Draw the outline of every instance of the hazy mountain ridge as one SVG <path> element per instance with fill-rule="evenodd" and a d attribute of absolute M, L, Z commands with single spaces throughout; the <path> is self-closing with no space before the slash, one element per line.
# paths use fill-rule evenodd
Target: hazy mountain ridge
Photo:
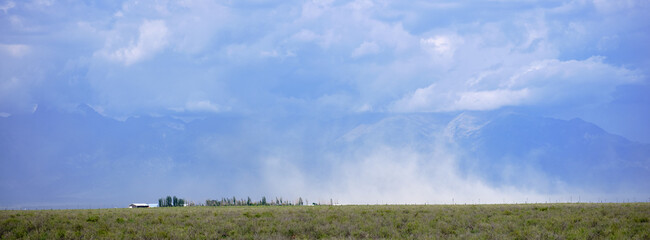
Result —
<path fill-rule="evenodd" d="M 650 145 L 630 141 L 622 137 L 608 133 L 595 125 L 578 119 L 564 120 L 513 113 L 495 114 L 462 113 L 457 115 L 424 113 L 416 114 L 359 115 L 340 119 L 326 119 L 294 118 L 291 125 L 280 119 L 258 119 L 254 116 L 210 115 L 190 121 L 182 121 L 177 118 L 142 116 L 120 121 L 102 116 L 89 107 L 83 105 L 74 111 L 66 112 L 41 107 L 33 114 L 0 118 L 0 158 L 3 163 L 0 190 L 11 197 L 2 204 L 15 204 L 12 199 L 29 199 L 33 202 L 69 202 L 73 199 L 89 199 L 99 201 L 106 199 L 141 199 L 151 195 L 156 196 L 166 189 L 185 189 L 180 191 L 201 191 L 203 196 L 212 196 L 218 192 L 250 190 L 253 185 L 263 188 L 264 173 L 268 167 L 267 158 L 279 159 L 290 158 L 294 170 L 305 176 L 304 181 L 334 178 L 337 164 L 344 160 L 353 167 L 363 156 L 381 149 L 407 149 L 424 154 L 443 150 L 454 156 L 463 175 L 478 177 L 495 186 L 512 186 L 550 191 L 559 183 L 579 188 L 607 191 L 625 188 L 646 193 L 650 188 Z M 42 191 L 59 197 L 53 199 L 40 199 Z M 149 185 L 146 189 L 131 185 L 134 181 Z M 550 182 L 540 183 L 537 176 L 546 176 Z M 328 121 L 330 128 L 319 128 L 321 121 Z M 427 158 L 432 168 L 439 159 Z M 357 166 L 370 166 L 372 159 L 365 159 L 366 163 Z M 113 195 L 96 194 L 109 191 Z M 418 160 L 408 164 L 423 164 Z M 416 170 L 424 166 L 412 165 Z M 396 156 L 413 156 L 409 153 Z M 397 164 L 401 159 L 392 159 Z"/>
<path fill-rule="evenodd" d="M 624 185 L 647 190 L 650 185 L 646 184 L 650 178 L 648 168 L 650 164 L 650 145 L 630 141 L 620 136 L 608 133 L 597 126 L 579 119 L 564 120 L 542 117 L 536 117 L 520 114 L 511 113 L 501 115 L 493 119 L 483 120 L 483 125 L 456 139 L 459 144 L 470 150 L 463 161 L 468 171 L 473 171 L 497 182 L 517 182 L 516 179 L 509 179 L 503 173 L 503 169 L 510 168 L 523 174 L 518 178 L 525 178 L 526 169 L 533 168 L 554 179 L 558 179 L 568 184 L 584 187 L 590 186 L 610 190 Z"/>

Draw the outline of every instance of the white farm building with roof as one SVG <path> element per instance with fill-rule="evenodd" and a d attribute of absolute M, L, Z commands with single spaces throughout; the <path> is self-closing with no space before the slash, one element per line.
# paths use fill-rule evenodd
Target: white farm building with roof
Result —
<path fill-rule="evenodd" d="M 133 203 L 129 205 L 129 208 L 149 208 L 149 204 L 145 203 Z"/>

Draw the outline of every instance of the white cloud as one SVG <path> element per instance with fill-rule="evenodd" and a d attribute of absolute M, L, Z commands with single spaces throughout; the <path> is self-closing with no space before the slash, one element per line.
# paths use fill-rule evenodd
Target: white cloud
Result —
<path fill-rule="evenodd" d="M 108 58 L 117 61 L 122 62 L 126 65 L 130 65 L 152 56 L 163 49 L 167 44 L 169 33 L 165 23 L 163 20 L 147 20 L 140 25 L 138 38 L 134 43 L 133 39 L 127 46 L 108 53 Z"/>
<path fill-rule="evenodd" d="M 173 35 L 170 39 L 170 45 L 173 45 L 174 50 L 182 53 L 197 54 L 203 53 L 210 48 L 214 41 L 219 39 L 220 33 L 229 27 L 232 27 L 231 23 L 235 21 L 241 21 L 237 17 L 232 15 L 231 10 L 214 1 L 186 1 L 178 3 L 184 11 L 179 11 L 178 9 L 172 10 L 173 14 L 168 19 L 167 23 L 169 28 Z"/>
<path fill-rule="evenodd" d="M 602 12 L 609 13 L 619 11 L 624 11 L 632 8 L 639 7 L 644 6 L 642 5 L 648 6 L 648 3 L 646 1 L 630 0 L 593 0 L 593 3 L 597 10 Z"/>
<path fill-rule="evenodd" d="M 365 55 L 369 55 L 376 54 L 380 52 L 380 48 L 378 44 L 374 42 L 370 42 L 364 41 L 363 43 L 352 52 L 351 57 L 355 58 L 360 57 Z"/>
<path fill-rule="evenodd" d="M 14 57 L 21 57 L 29 53 L 31 49 L 28 45 L 20 44 L 0 44 L 0 50 Z"/>
<path fill-rule="evenodd" d="M 35 0 L 31 2 L 37 6 L 48 7 L 49 7 L 53 5 L 55 1 L 53 0 Z"/>
<path fill-rule="evenodd" d="M 0 5 L 0 10 L 2 10 L 6 15 L 8 11 L 8 10 L 15 7 L 16 5 L 13 1 L 9 1 L 7 2 L 1 6 Z"/>
<path fill-rule="evenodd" d="M 475 110 L 483 111 L 497 109 L 506 106 L 515 106 L 523 104 L 531 97 L 532 93 L 526 88 L 517 90 L 501 89 L 482 91 L 474 91 L 452 92 L 441 89 L 437 89 L 434 84 L 428 87 L 416 90 L 413 94 L 398 101 L 392 106 L 392 110 L 399 112 L 417 112 L 421 111 L 428 112 L 443 112 L 452 111 Z"/>
<path fill-rule="evenodd" d="M 517 71 L 503 86 L 509 87 L 534 86 L 547 86 L 560 85 L 572 87 L 576 85 L 582 85 L 587 88 L 605 85 L 611 87 L 615 85 L 627 83 L 632 83 L 640 79 L 634 72 L 622 67 L 617 67 L 604 63 L 604 57 L 595 56 L 584 60 L 574 60 L 562 61 L 555 59 L 544 60 L 533 62 Z"/>
<path fill-rule="evenodd" d="M 334 1 L 332 0 L 311 0 L 313 1 L 309 1 L 302 5 L 302 18 L 311 19 L 317 18 L 321 16 L 327 9 L 328 11 L 330 4 Z"/>
<path fill-rule="evenodd" d="M 376 5 L 374 3 L 374 2 L 370 0 L 356 0 L 351 2 L 350 1 L 349 5 L 352 9 L 357 10 L 363 10 L 371 8 Z"/>
<path fill-rule="evenodd" d="M 555 64 L 551 62 L 547 69 L 525 73 L 527 68 L 555 59 L 571 59 L 559 43 L 571 41 L 571 46 L 595 46 L 601 50 L 613 51 L 630 41 L 610 25 L 604 25 L 607 35 L 595 30 L 602 12 L 595 12 L 594 7 L 624 9 L 646 7 L 640 1 L 608 2 L 575 2 L 564 4 L 561 12 L 557 4 L 542 4 L 538 7 L 515 12 L 498 8 L 464 9 L 465 4 L 419 2 L 408 4 L 392 1 L 376 1 L 364 0 L 341 2 L 330 0 L 305 1 L 298 5 L 286 4 L 261 4 L 269 10 L 259 11 L 259 6 L 250 9 L 244 4 L 200 0 L 147 2 L 128 0 L 118 9 L 106 9 L 100 19 L 111 19 L 106 23 L 89 16 L 70 16 L 78 35 L 93 35 L 85 49 L 100 46 L 90 64 L 93 68 L 89 77 L 92 82 L 107 80 L 105 84 L 92 83 L 93 90 L 103 93 L 96 100 L 106 105 L 107 111 L 127 104 L 111 104 L 112 101 L 126 101 L 139 105 L 163 105 L 158 109 L 185 106 L 187 97 L 209 82 L 216 86 L 208 91 L 235 89 L 229 97 L 241 99 L 259 99 L 244 95 L 253 91 L 241 90 L 236 80 L 261 71 L 260 76 L 246 80 L 251 84 L 261 86 L 254 95 L 271 98 L 293 96 L 310 99 L 339 92 L 354 92 L 347 101 L 340 103 L 336 109 L 366 109 L 362 105 L 372 106 L 372 111 L 397 110 L 398 105 L 411 110 L 443 111 L 451 109 L 492 109 L 504 106 L 539 103 L 538 97 L 548 97 L 551 91 L 562 92 L 568 88 L 554 88 L 562 83 L 539 79 L 565 79 L 569 72 L 556 71 L 556 76 L 541 76 L 543 72 L 550 74 Z M 17 42 L 13 45 L 0 45 L 0 51 L 14 57 L 30 57 L 40 51 L 42 44 Z M 301 86 L 281 83 L 315 76 L 319 79 L 314 91 L 304 91 Z M 15 14 L 8 19 L 15 18 L 21 29 L 35 26 L 29 15 Z M 123 68 L 151 59 L 157 63 L 141 68 Z M 469 11 L 453 18 L 443 16 L 450 7 L 453 11 Z M 589 76 L 608 90 L 615 86 L 602 81 L 603 77 Z M 64 56 L 66 49 L 53 45 L 51 51 Z M 184 90 L 165 97 L 160 93 L 179 88 Z M 255 109 L 259 104 L 242 100 L 246 108 Z M 595 85 L 588 90 L 592 93 L 607 92 Z M 104 58 L 121 64 L 107 68 Z M 621 12 L 606 12 L 607 18 L 612 18 Z M 634 24 L 622 22 L 621 27 L 631 29 Z M 599 54 L 588 52 L 577 54 L 581 57 Z M 181 78 L 189 84 L 182 86 L 177 83 Z M 594 15 L 573 15 L 579 11 Z M 562 60 L 560 65 L 569 65 L 570 61 Z M 62 7 L 53 1 L 52 8 Z M 578 84 L 573 78 L 566 81 Z M 574 78 L 588 78 L 578 74 Z M 13 14 L 14 7 L 6 9 Z M 621 77 L 613 73 L 610 77 Z"/>
<path fill-rule="evenodd" d="M 516 69 L 503 68 L 498 71 L 491 70 L 467 81 L 460 81 L 456 84 L 443 81 L 437 84 L 432 84 L 424 88 L 420 88 L 396 101 L 391 105 L 390 109 L 397 112 L 412 111 L 438 112 L 472 110 L 479 110 L 483 111 L 496 109 L 506 106 L 559 104 L 588 104 L 600 101 L 606 101 L 617 85 L 637 82 L 640 78 L 636 72 L 619 67 L 615 67 L 604 63 L 602 57 L 592 57 L 584 60 L 577 60 L 561 61 L 554 59 L 538 61 L 523 65 Z"/>
<path fill-rule="evenodd" d="M 220 106 L 214 104 L 207 100 L 203 100 L 201 101 L 191 101 L 187 102 L 185 106 L 185 110 L 192 112 L 219 112 L 223 110 Z"/>
<path fill-rule="evenodd" d="M 318 34 L 310 30 L 302 29 L 297 33 L 293 34 L 289 39 L 296 42 L 301 43 L 308 43 L 312 42 L 318 44 L 322 48 L 326 49 L 333 44 L 338 43 L 342 38 L 338 35 L 337 35 L 335 31 L 331 30 L 326 30 L 323 34 Z"/>
<path fill-rule="evenodd" d="M 456 49 L 457 45 L 461 44 L 462 40 L 456 36 L 450 36 L 441 35 L 433 37 L 424 39 L 420 39 L 420 45 L 422 49 L 426 51 L 435 58 L 452 58 Z"/>
<path fill-rule="evenodd" d="M 447 10 L 462 7 L 463 5 L 464 4 L 457 2 L 436 2 L 423 1 L 417 3 L 427 8 L 440 9 Z"/>
<path fill-rule="evenodd" d="M 488 91 L 484 91 L 466 92 L 460 93 L 456 101 L 450 106 L 441 110 L 445 111 L 466 110 L 481 110 L 481 111 L 497 109 L 504 106 L 512 106 L 521 105 L 522 101 L 523 101 L 530 97 L 531 93 L 527 88 L 517 90 L 512 90 L 500 89 Z"/>
<path fill-rule="evenodd" d="M 291 38 L 292 39 L 299 41 L 310 42 L 320 38 L 320 36 L 311 31 L 306 29 L 302 29 L 301 31 L 293 35 Z"/>
<path fill-rule="evenodd" d="M 262 51 L 260 52 L 260 56 L 265 57 L 278 57 L 279 55 L 277 51 L 276 50 L 272 50 L 270 51 Z"/>
<path fill-rule="evenodd" d="M 367 104 L 363 104 L 355 109 L 355 112 L 369 112 L 373 111 L 373 107 L 369 104 L 365 103 Z"/>
<path fill-rule="evenodd" d="M 610 95 L 618 85 L 638 82 L 642 78 L 637 72 L 621 67 L 617 67 L 604 63 L 602 57 L 592 57 L 584 60 L 577 60 L 561 61 L 553 59 L 534 62 L 527 66 L 522 67 L 519 71 L 515 72 L 508 80 L 503 82 L 500 86 L 509 89 L 514 89 L 527 88 L 534 89 L 537 95 L 530 99 L 538 105 L 552 104 L 591 104 L 599 102 L 608 102 Z"/>
<path fill-rule="evenodd" d="M 445 101 L 445 96 L 442 95 L 444 94 L 441 90 L 440 92 L 436 91 L 436 86 L 437 85 L 433 84 L 425 88 L 418 89 L 411 95 L 403 98 L 396 102 L 392 108 L 393 111 L 401 112 L 416 111 L 428 111 L 435 111 L 437 105 L 440 105 L 442 101 Z"/>
<path fill-rule="evenodd" d="M 434 37 L 425 39 L 421 39 L 420 42 L 421 46 L 426 50 L 431 51 L 434 53 L 441 54 L 448 54 L 453 50 L 452 47 L 451 41 L 448 37 L 442 36 L 438 36 Z"/>
<path fill-rule="evenodd" d="M 260 51 L 259 56 L 263 58 L 278 58 L 283 59 L 289 57 L 294 57 L 296 56 L 294 52 L 290 51 L 287 51 L 283 53 L 279 52 L 277 51 L 279 50 L 262 50 L 264 51 Z"/>

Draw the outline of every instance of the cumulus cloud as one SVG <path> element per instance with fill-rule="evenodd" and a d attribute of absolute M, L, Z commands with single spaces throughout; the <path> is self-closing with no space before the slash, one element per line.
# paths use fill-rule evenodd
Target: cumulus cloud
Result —
<path fill-rule="evenodd" d="M 625 68 L 612 66 L 604 63 L 602 57 L 593 57 L 583 60 L 577 60 L 561 61 L 553 59 L 532 62 L 517 69 L 508 69 L 492 70 L 480 75 L 476 78 L 470 78 L 462 85 L 444 85 L 432 84 L 424 88 L 420 88 L 393 103 L 391 109 L 399 112 L 408 111 L 441 112 L 450 111 L 479 110 L 483 111 L 497 109 L 505 106 L 569 104 L 587 104 L 599 101 L 606 101 L 618 85 L 638 82 L 640 76 L 634 72 Z M 481 81 L 485 83 L 476 85 Z"/>
<path fill-rule="evenodd" d="M 112 60 L 120 62 L 127 66 L 153 56 L 158 52 L 164 49 L 168 42 L 168 37 L 169 33 L 165 23 L 163 20 L 146 20 L 140 25 L 137 40 L 130 40 L 127 46 L 119 48 L 113 51 L 105 50 L 107 57 Z"/>
<path fill-rule="evenodd" d="M 380 52 L 380 48 L 379 45 L 374 42 L 370 42 L 364 41 L 359 47 L 355 48 L 351 55 L 353 58 L 362 57 L 360 56 L 375 54 Z"/>
<path fill-rule="evenodd" d="M 573 58 L 561 59 L 558 33 L 574 33 L 569 40 L 579 42 L 591 37 L 603 38 L 592 34 L 593 19 L 576 18 L 566 24 L 557 21 L 566 14 L 589 6 L 575 3 L 561 11 L 555 6 L 524 10 L 519 13 L 489 12 L 484 15 L 468 13 L 456 19 L 454 25 L 443 21 L 427 21 L 425 11 L 461 11 L 463 4 L 443 4 L 417 3 L 415 9 L 395 2 L 357 1 L 342 2 L 320 1 L 306 1 L 299 5 L 271 4 L 263 6 L 275 10 L 257 14 L 255 19 L 245 15 L 257 11 L 237 4 L 196 1 L 144 3 L 135 1 L 127 1 L 106 14 L 115 24 L 104 25 L 84 19 L 84 34 L 95 34 L 97 39 L 106 39 L 102 48 L 94 52 L 99 58 L 92 59 L 91 68 L 105 68 L 100 58 L 107 59 L 127 67 L 144 62 L 153 62 L 141 68 L 136 79 L 143 81 L 141 76 L 157 75 L 157 89 L 178 88 L 174 83 L 179 74 L 167 76 L 157 74 L 163 68 L 184 72 L 189 86 L 199 86 L 209 79 L 240 94 L 247 93 L 237 81 L 224 79 L 247 79 L 248 83 L 260 86 L 254 96 L 232 96 L 244 100 L 246 108 L 255 108 L 257 101 L 269 102 L 273 99 L 260 100 L 258 96 L 286 98 L 298 95 L 307 100 L 336 93 L 340 87 L 355 93 L 348 106 L 339 109 L 355 109 L 366 103 L 375 111 L 393 110 L 406 111 L 441 111 L 469 109 L 489 110 L 505 106 L 539 103 L 532 98 L 544 95 L 545 90 L 560 82 L 547 83 L 545 87 L 521 85 L 525 82 L 508 87 L 504 81 L 516 78 L 517 72 L 532 64 L 555 60 L 567 64 Z M 187 95 L 204 89 L 187 89 L 170 95 L 162 109 L 184 106 Z M 94 70 L 88 79 L 135 76 L 130 70 L 114 67 L 98 76 Z M 4 44 L 2 49 L 11 56 L 25 56 L 30 48 L 23 42 L 14 45 Z M 317 93 L 296 88 L 296 82 L 321 77 Z M 212 72 L 221 76 L 195 76 L 206 71 Z M 109 108 L 111 99 L 96 98 Z M 109 96 L 118 93 L 105 93 L 113 89 L 94 89 Z M 171 58 L 186 59 L 181 65 Z M 119 94 L 134 101 L 139 97 Z M 122 82 L 122 88 L 135 86 Z M 469 102 L 483 102 L 482 107 Z M 620 14 L 616 12 L 604 12 L 611 15 Z M 614 31 L 607 36 L 617 36 Z M 93 84 L 94 88 L 106 86 Z M 609 64 L 601 60 L 601 66 Z M 617 42 L 625 41 L 619 37 Z"/>
<path fill-rule="evenodd" d="M 512 88 L 527 86 L 537 87 L 544 86 L 560 87 L 564 86 L 569 87 L 574 87 L 578 85 L 588 88 L 599 88 L 599 90 L 610 90 L 616 85 L 637 82 L 641 77 L 636 73 L 623 67 L 617 67 L 605 63 L 603 57 L 596 56 L 583 60 L 575 60 L 561 61 L 556 59 L 544 60 L 530 63 L 530 64 L 521 68 L 512 75 L 507 81 L 503 82 L 502 86 Z M 603 89 L 600 87 L 607 87 Z"/>
<path fill-rule="evenodd" d="M 445 36 L 436 36 L 431 38 L 421 39 L 420 44 L 423 49 L 431 54 L 431 55 L 441 57 L 445 57 L 447 58 L 452 57 L 455 50 L 455 44 L 451 37 Z"/>
<path fill-rule="evenodd" d="M 460 93 L 458 99 L 448 108 L 443 110 L 449 111 L 460 110 L 491 110 L 510 105 L 511 106 L 519 105 L 524 100 L 530 96 L 529 90 L 525 88 L 518 90 L 505 90 L 501 89 L 488 91 L 484 91 L 464 92 Z"/>
<path fill-rule="evenodd" d="M 481 91 L 450 92 L 443 89 L 436 88 L 434 84 L 426 88 L 418 89 L 412 94 L 394 103 L 391 110 L 399 112 L 441 112 L 454 111 L 475 110 L 484 111 L 497 109 L 506 106 L 515 106 L 520 105 L 531 97 L 531 92 L 526 88 L 518 90 L 498 89 L 495 90 Z"/>
<path fill-rule="evenodd" d="M 535 8 L 505 4 L 476 9 L 462 3 L 436 3 L 420 2 L 405 4 L 395 1 L 350 1 L 314 0 L 291 4 L 218 2 L 197 0 L 144 2 L 130 0 L 101 9 L 96 5 L 85 5 L 71 10 L 56 2 L 49 7 L 68 14 L 66 18 L 54 21 L 44 8 L 26 8 L 20 3 L 4 11 L 9 13 L 1 34 L 18 40 L 0 44 L 4 62 L 32 57 L 47 60 L 12 66 L 3 72 L 4 82 L 13 77 L 29 80 L 30 76 L 14 76 L 18 73 L 30 72 L 30 65 L 43 72 L 42 76 L 57 76 L 61 79 L 50 83 L 60 90 L 89 93 L 74 100 L 104 106 L 108 114 L 139 114 L 186 107 L 187 100 L 198 93 L 214 97 L 210 103 L 222 107 L 224 99 L 236 99 L 240 104 L 234 111 L 264 111 L 269 103 L 281 103 L 273 107 L 289 111 L 318 110 L 329 111 L 332 104 L 321 104 L 320 96 L 333 96 L 342 92 L 347 92 L 345 101 L 338 101 L 336 109 L 343 112 L 372 111 L 423 111 L 492 110 L 507 106 L 539 106 L 567 101 L 577 105 L 596 99 L 607 102 L 609 93 L 619 85 L 645 81 L 645 61 L 635 53 L 645 51 L 648 34 L 638 30 L 646 28 L 648 4 L 637 1 L 575 1 L 564 3 L 541 3 Z M 72 67 L 60 74 L 61 65 L 86 59 L 89 63 Z M 41 37 L 35 39 L 24 37 L 26 31 L 39 32 Z M 61 39 L 73 39 L 78 48 L 67 47 Z M 295 99 L 301 107 L 285 103 L 282 99 Z M 42 30 L 60 28 L 65 32 Z M 75 79 L 76 85 L 68 84 L 68 79 Z"/>

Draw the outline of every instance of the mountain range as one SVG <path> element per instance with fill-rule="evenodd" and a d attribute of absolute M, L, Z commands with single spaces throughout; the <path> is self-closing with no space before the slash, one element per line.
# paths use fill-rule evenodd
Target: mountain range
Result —
<path fill-rule="evenodd" d="M 344 117 L 315 118 L 309 116 L 287 115 L 282 120 L 242 114 L 211 114 L 191 116 L 149 116 L 131 117 L 121 121 L 100 114 L 88 105 L 80 105 L 71 112 L 40 107 L 34 113 L 0 118 L 0 191 L 3 195 L 0 205 L 9 207 L 23 205 L 38 206 L 55 203 L 65 207 L 75 203 L 94 203 L 99 207 L 143 199 L 155 199 L 171 192 L 189 195 L 197 199 L 220 197 L 224 194 L 276 194 L 269 185 L 269 158 L 283 159 L 300 174 L 302 181 L 314 182 L 313 187 L 328 190 L 327 186 L 341 169 L 340 165 L 361 166 L 352 164 L 382 148 L 403 149 L 425 156 L 416 163 L 435 166 L 441 155 L 431 154 L 444 152 L 462 178 L 478 179 L 489 186 L 525 189 L 549 194 L 575 190 L 605 194 L 622 192 L 643 198 L 650 190 L 650 144 L 635 142 L 607 132 L 595 125 L 580 119 L 566 120 L 507 111 L 486 114 L 477 112 L 398 114 L 387 113 L 361 114 Z M 401 159 L 391 159 L 398 164 Z"/>

